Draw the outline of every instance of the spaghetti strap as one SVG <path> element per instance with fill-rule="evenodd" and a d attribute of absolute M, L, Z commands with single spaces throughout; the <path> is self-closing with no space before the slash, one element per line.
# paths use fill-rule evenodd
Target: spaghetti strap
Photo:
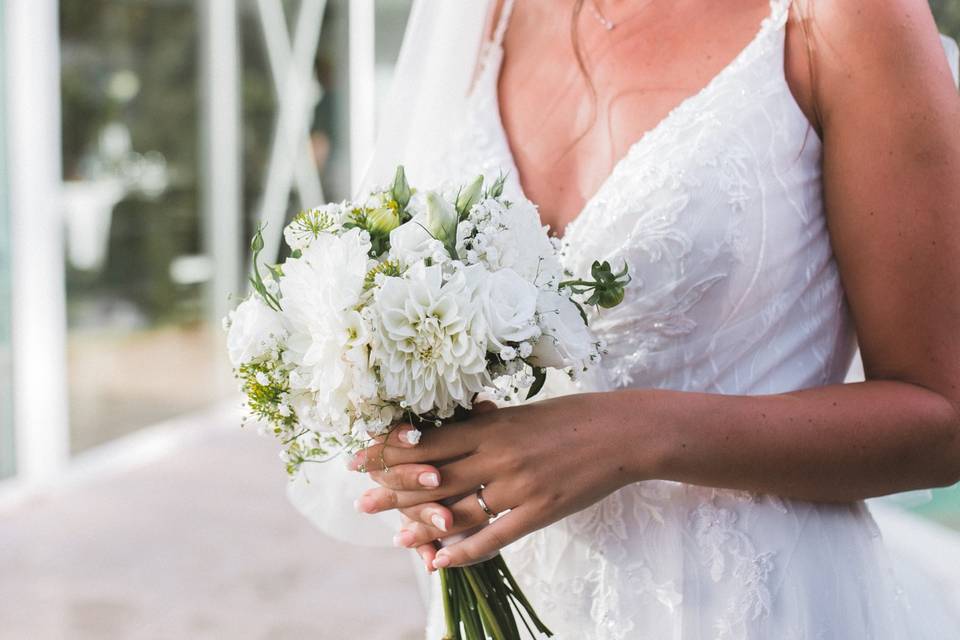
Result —
<path fill-rule="evenodd" d="M 493 36 L 492 44 L 497 47 L 502 46 L 503 38 L 505 34 L 514 2 L 514 0 L 504 0 Z"/>

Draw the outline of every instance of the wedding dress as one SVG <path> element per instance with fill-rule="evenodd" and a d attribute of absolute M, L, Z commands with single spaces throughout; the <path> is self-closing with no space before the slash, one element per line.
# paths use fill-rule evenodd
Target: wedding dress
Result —
<path fill-rule="evenodd" d="M 780 393 L 842 382 L 855 349 L 855 338 L 825 222 L 821 181 L 821 143 L 792 96 L 784 74 L 784 36 L 790 0 L 770 0 L 770 13 L 748 45 L 707 86 L 681 103 L 631 147 L 564 232 L 565 266 L 575 274 L 587 273 L 593 258 L 628 264 L 633 280 L 622 305 L 594 316 L 590 324 L 610 348 L 597 374 L 568 389 L 557 376 L 548 383 L 549 394 L 634 387 L 745 395 Z M 864 503 L 821 504 L 664 481 L 647 481 L 628 486 L 585 510 L 525 537 L 503 552 L 536 609 L 561 640 L 656 639 L 887 640 L 960 638 L 960 627 L 932 593 L 904 593 L 892 573 L 878 529 Z M 507 168 L 506 195 L 523 196 L 498 108 L 497 83 L 512 0 L 505 0 L 492 41 L 483 46 L 479 76 L 466 96 L 458 126 L 407 160 L 414 184 L 465 181 L 481 172 L 491 179 Z M 326 518 L 302 483 L 291 495 L 317 521 Z M 439 598 L 433 597 L 427 639 L 444 636 Z"/>
<path fill-rule="evenodd" d="M 634 278 L 623 305 L 594 317 L 591 326 L 610 346 L 602 367 L 606 380 L 590 380 L 590 388 L 664 388 L 726 394 L 771 394 L 842 382 L 855 348 L 854 336 L 826 226 L 821 187 L 821 144 L 793 97 L 784 74 L 784 37 L 789 1 L 772 0 L 770 13 L 752 41 L 704 89 L 687 99 L 633 145 L 564 233 L 567 269 L 584 275 L 594 258 L 627 263 Z M 877 528 L 864 504 L 825 505 L 661 481 L 648 481 L 629 486 L 585 510 L 524 538 L 504 553 L 541 615 L 562 639 L 683 638 L 843 639 L 924 637 L 886 568 Z M 508 170 L 507 195 L 523 196 L 499 114 L 497 82 L 512 0 L 506 1 L 468 104 L 465 128 L 423 180 L 427 184 Z M 435 605 L 430 639 L 443 636 Z M 946 638 L 945 629 L 930 628 L 929 638 Z"/>

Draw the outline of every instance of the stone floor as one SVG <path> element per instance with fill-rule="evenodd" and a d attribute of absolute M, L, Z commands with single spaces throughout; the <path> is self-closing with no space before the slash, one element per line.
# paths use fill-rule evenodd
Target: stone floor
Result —
<path fill-rule="evenodd" d="M 111 476 L 90 478 L 0 511 L 0 639 L 5 640 L 326 639 L 408 640 L 422 637 L 423 611 L 408 553 L 392 549 L 366 549 L 333 542 L 312 528 L 285 500 L 283 473 L 272 441 L 239 429 L 230 412 L 209 418 L 220 423 L 195 425 L 203 433 L 181 448 L 154 461 Z"/>

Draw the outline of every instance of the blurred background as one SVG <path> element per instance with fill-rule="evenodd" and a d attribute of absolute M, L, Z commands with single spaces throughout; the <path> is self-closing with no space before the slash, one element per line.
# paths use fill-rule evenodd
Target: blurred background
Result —
<path fill-rule="evenodd" d="M 367 551 L 326 541 L 286 504 L 283 473 L 272 442 L 240 429 L 240 408 L 224 358 L 220 320 L 233 302 L 224 293 L 243 291 L 248 236 L 261 219 L 276 231 L 300 205 L 347 198 L 373 145 L 377 104 L 389 86 L 411 0 L 0 0 L 0 497 L 0 638 L 418 638 L 423 616 L 407 556 L 391 550 Z M 933 500 L 900 499 L 899 504 L 937 524 L 960 531 L 960 487 L 935 491 Z M 931 1 L 942 32 L 960 37 L 960 0 Z"/>

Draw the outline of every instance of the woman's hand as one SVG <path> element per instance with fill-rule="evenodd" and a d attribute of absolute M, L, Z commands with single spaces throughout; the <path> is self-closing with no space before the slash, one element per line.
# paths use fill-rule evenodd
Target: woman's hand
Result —
<path fill-rule="evenodd" d="M 629 437 L 615 407 L 617 394 L 581 394 L 516 407 L 479 412 L 466 421 L 426 432 L 420 445 L 409 445 L 406 435 L 413 427 L 405 426 L 393 432 L 386 441 L 358 453 L 351 462 L 352 469 L 366 468 L 381 487 L 369 490 L 357 502 L 357 509 L 368 514 L 398 508 L 409 520 L 396 538 L 397 545 L 417 548 L 429 569 L 470 564 L 527 534 L 586 507 L 619 488 L 654 473 L 656 456 L 643 454 L 654 450 L 645 444 L 639 420 L 631 419 Z M 483 484 L 483 499 L 494 513 L 510 511 L 479 532 L 436 553 L 435 559 L 432 541 L 475 528 L 490 519 L 477 501 L 476 490 Z M 439 501 L 460 496 L 459 500 L 446 508 Z"/>

